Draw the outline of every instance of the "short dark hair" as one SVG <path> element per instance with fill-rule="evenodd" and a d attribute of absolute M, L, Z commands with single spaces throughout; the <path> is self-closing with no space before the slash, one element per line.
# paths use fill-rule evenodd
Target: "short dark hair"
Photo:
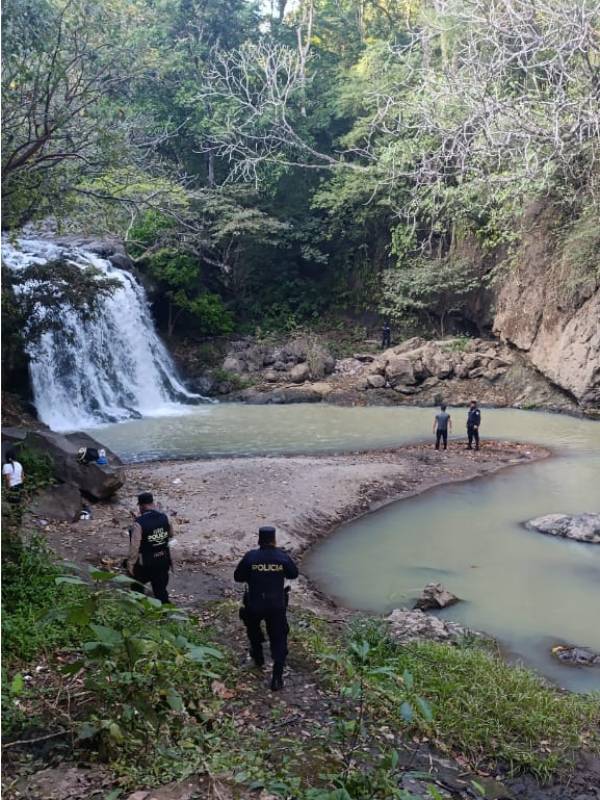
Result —
<path fill-rule="evenodd" d="M 477 404 L 477 400 L 475 399 L 471 399 L 470 402 L 470 404 Z"/>
<path fill-rule="evenodd" d="M 441 410 L 444 411 L 445 411 L 447 406 L 445 405 L 447 404 L 441 404 Z"/>
<path fill-rule="evenodd" d="M 143 492 L 138 495 L 137 501 L 139 506 L 152 505 L 154 502 L 153 494 L 150 492 Z"/>

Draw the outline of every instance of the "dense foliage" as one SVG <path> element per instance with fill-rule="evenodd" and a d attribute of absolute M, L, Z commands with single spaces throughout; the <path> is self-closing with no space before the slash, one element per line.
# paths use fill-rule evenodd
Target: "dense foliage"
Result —
<path fill-rule="evenodd" d="M 163 302 L 159 313 L 170 333 L 180 328 L 203 335 L 227 333 L 240 323 L 273 327 L 322 317 L 326 312 L 376 310 L 404 325 L 445 332 L 449 325 L 480 328 L 485 321 L 472 310 L 519 238 L 521 212 L 534 201 L 556 208 L 568 246 L 561 275 L 578 285 L 599 280 L 595 262 L 570 256 L 571 250 L 586 250 L 597 219 L 598 161 L 600 136 L 598 6 L 595 0 L 469 0 L 363 1 L 304 0 L 270 5 L 240 0 L 109 0 L 7 0 L 3 5 L 4 39 L 3 199 L 5 228 L 53 213 L 70 226 L 115 232 L 125 237 L 138 264 L 157 282 Z"/>

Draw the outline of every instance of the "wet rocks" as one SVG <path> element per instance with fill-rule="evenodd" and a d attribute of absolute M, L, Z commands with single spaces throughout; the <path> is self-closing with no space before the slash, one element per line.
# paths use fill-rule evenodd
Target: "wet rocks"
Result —
<path fill-rule="evenodd" d="M 426 585 L 413 608 L 423 610 L 421 611 L 445 608 L 460 602 L 460 598 L 449 591 L 441 584 L 432 582 Z"/>
<path fill-rule="evenodd" d="M 531 520 L 525 523 L 526 528 L 546 534 L 575 540 L 583 542 L 600 544 L 600 513 L 583 513 L 578 515 L 556 514 L 549 514 Z"/>
<path fill-rule="evenodd" d="M 582 647 L 562 645 L 558 645 L 552 648 L 551 652 L 553 656 L 562 662 L 574 665 L 585 666 L 600 666 L 600 654 L 588 648 Z"/>
<path fill-rule="evenodd" d="M 407 642 L 423 640 L 434 641 L 457 641 L 472 632 L 456 623 L 439 618 L 425 613 L 421 610 L 395 609 L 386 619 L 390 626 L 390 636 L 400 642 Z"/>

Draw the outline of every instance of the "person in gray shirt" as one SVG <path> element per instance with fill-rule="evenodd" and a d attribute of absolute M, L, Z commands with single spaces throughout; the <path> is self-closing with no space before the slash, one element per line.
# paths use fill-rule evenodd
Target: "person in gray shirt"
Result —
<path fill-rule="evenodd" d="M 440 450 L 440 441 L 443 441 L 443 449 L 447 450 L 448 432 L 452 430 L 452 423 L 450 414 L 446 412 L 446 405 L 442 403 L 440 412 L 435 417 L 433 427 L 433 432 L 436 437 L 435 449 Z"/>

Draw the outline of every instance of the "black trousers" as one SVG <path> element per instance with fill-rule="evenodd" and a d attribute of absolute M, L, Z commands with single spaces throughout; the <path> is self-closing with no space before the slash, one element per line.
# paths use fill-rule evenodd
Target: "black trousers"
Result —
<path fill-rule="evenodd" d="M 262 645 L 265 640 L 261 624 L 264 619 L 272 658 L 275 666 L 283 669 L 288 652 L 287 643 L 289 628 L 285 609 L 279 609 L 258 613 L 244 608 L 244 620 L 250 645 L 251 654 L 257 661 L 262 661 Z"/>
<path fill-rule="evenodd" d="M 163 603 L 169 603 L 169 596 L 167 590 L 169 575 L 170 564 L 168 559 L 162 559 L 160 564 L 147 566 L 136 564 L 132 576 L 140 584 L 150 583 L 155 597 Z M 134 584 L 134 590 L 144 592 L 143 586 L 136 587 Z"/>
<path fill-rule="evenodd" d="M 477 427 L 473 426 L 467 426 L 468 442 L 469 447 L 473 447 L 472 446 L 474 440 L 475 442 L 476 449 L 479 449 L 479 431 Z"/>
<path fill-rule="evenodd" d="M 447 449 L 448 433 L 447 429 L 443 430 L 437 429 L 436 432 L 436 440 L 435 449 L 439 451 L 440 444 L 440 440 L 444 441 L 443 442 L 443 449 L 445 450 Z"/>
<path fill-rule="evenodd" d="M 391 333 L 386 333 L 384 332 L 382 336 L 382 349 L 385 349 L 390 347 L 391 343 Z"/>

